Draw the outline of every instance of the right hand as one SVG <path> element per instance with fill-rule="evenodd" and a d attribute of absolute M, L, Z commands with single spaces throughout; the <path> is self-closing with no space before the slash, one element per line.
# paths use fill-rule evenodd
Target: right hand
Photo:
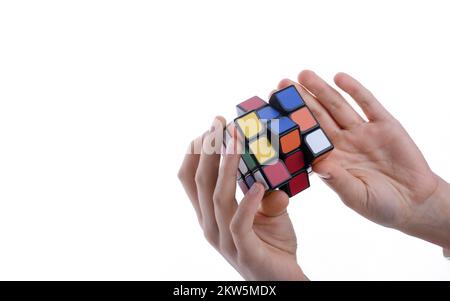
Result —
<path fill-rule="evenodd" d="M 333 142 L 335 149 L 324 159 L 312 165 L 314 171 L 338 194 L 345 204 L 372 221 L 387 226 L 395 228 L 450 248 L 450 200 L 449 185 L 432 172 L 420 151 L 400 123 L 379 103 L 372 93 L 347 74 L 340 73 L 335 76 L 336 85 L 350 95 L 362 109 L 369 121 L 364 120 L 350 105 L 340 93 L 311 71 L 302 71 L 298 77 L 298 83 L 288 80 L 280 81 L 279 89 L 294 84 Z"/>

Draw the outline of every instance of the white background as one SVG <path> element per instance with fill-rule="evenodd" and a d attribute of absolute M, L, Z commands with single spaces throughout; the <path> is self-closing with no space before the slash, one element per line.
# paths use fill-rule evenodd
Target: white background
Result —
<path fill-rule="evenodd" d="M 254 95 L 265 97 L 283 77 L 295 78 L 301 69 L 310 68 L 330 81 L 337 71 L 346 71 L 362 81 L 403 124 L 423 151 L 433 170 L 450 181 L 449 91 L 450 51 L 448 1 L 231 1 L 2 1 L 0 5 L 0 280 L 233 280 L 241 278 L 204 240 L 189 202 L 177 180 L 176 173 L 188 142 L 208 128 L 216 114 L 234 118 L 234 104 Z M 369 222 L 347 208 L 317 177 L 313 175 L 311 188 L 293 199 L 289 208 L 299 239 L 299 260 L 306 274 L 313 280 L 450 280 L 450 261 L 443 260 L 441 248 Z"/>

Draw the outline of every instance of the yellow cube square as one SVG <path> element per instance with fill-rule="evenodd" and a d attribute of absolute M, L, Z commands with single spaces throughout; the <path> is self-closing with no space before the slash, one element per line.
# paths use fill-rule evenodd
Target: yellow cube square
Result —
<path fill-rule="evenodd" d="M 249 147 L 251 152 L 255 157 L 259 163 L 260 164 L 262 165 L 267 163 L 271 161 L 272 159 L 276 158 L 277 153 L 271 144 L 267 137 L 262 137 L 250 142 Z"/>
<path fill-rule="evenodd" d="M 255 112 L 251 112 L 251 113 L 245 115 L 241 117 L 236 120 L 237 124 L 241 131 L 244 136 L 249 140 L 255 137 L 263 131 L 264 127 Z"/>

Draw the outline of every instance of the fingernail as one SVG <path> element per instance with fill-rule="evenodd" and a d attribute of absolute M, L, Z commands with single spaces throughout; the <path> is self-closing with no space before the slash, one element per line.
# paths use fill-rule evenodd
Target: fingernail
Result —
<path fill-rule="evenodd" d="M 254 183 L 251 187 L 247 194 L 250 197 L 257 195 L 261 189 L 261 185 L 257 183 Z"/>

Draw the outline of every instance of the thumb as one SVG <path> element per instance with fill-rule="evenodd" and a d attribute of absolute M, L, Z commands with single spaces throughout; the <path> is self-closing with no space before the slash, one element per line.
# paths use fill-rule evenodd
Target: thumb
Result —
<path fill-rule="evenodd" d="M 287 194 L 283 191 L 279 190 L 274 190 L 274 191 L 267 193 L 261 203 L 259 210 L 260 213 L 268 217 L 276 217 L 284 214 L 289 203 L 289 198 Z"/>
<path fill-rule="evenodd" d="M 359 179 L 350 173 L 340 165 L 327 159 L 318 162 L 313 165 L 313 171 L 318 174 L 321 179 L 337 193 L 346 205 L 354 209 L 358 209 L 365 197 L 365 184 Z"/>
<path fill-rule="evenodd" d="M 259 240 L 253 230 L 253 224 L 255 215 L 257 212 L 264 194 L 265 190 L 263 185 L 257 182 L 252 185 L 252 186 L 241 201 L 233 218 L 230 224 L 230 230 L 232 234 L 234 242 L 238 251 L 250 251 L 257 244 Z"/>

